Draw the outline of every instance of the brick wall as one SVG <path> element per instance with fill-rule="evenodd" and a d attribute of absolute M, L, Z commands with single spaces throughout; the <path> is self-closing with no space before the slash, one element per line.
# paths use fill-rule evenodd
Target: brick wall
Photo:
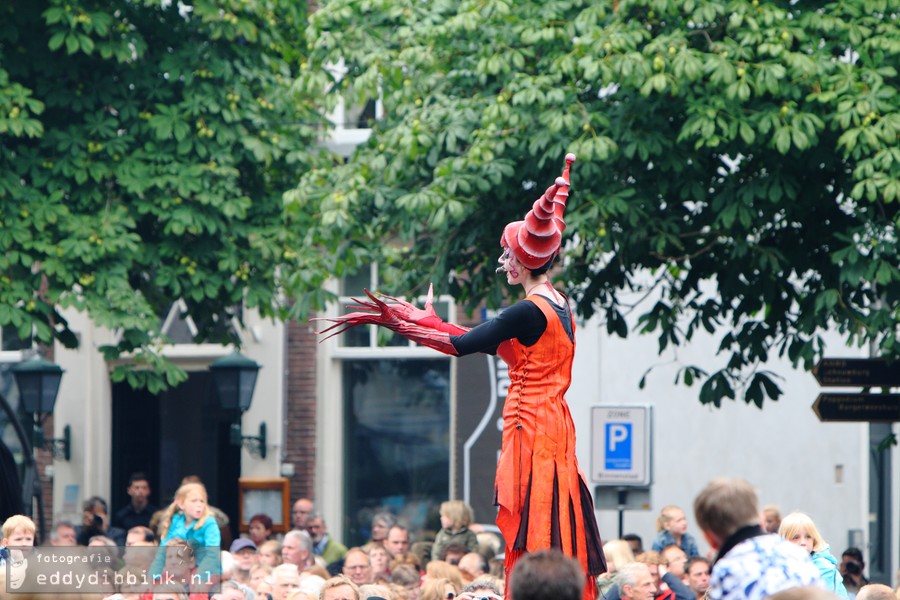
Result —
<path fill-rule="evenodd" d="M 38 469 L 38 476 L 41 483 L 45 530 L 45 535 L 49 538 L 49 532 L 54 521 L 53 506 L 53 479 L 46 476 L 45 471 L 46 467 L 53 464 L 53 453 L 41 448 L 35 449 L 35 457 Z M 52 415 L 45 420 L 43 428 L 45 439 L 49 439 L 54 437 L 54 420 Z M 36 521 L 38 517 L 36 505 L 33 515 Z M 30 433 L 30 426 L 27 431 Z"/>
<path fill-rule="evenodd" d="M 41 484 L 41 492 L 44 515 L 45 533 L 47 537 L 54 521 L 53 506 L 53 479 L 46 476 L 45 470 L 48 465 L 52 465 L 54 460 L 52 452 L 41 448 L 33 450 L 37 466 L 38 477 Z M 43 424 L 44 440 L 54 438 L 54 419 L 51 414 Z M 43 347 L 45 358 L 51 362 L 55 362 L 54 349 L 50 347 Z M 38 517 L 37 507 L 35 504 L 33 515 L 36 521 Z M 27 434 L 31 434 L 31 426 L 26 426 Z"/>
<path fill-rule="evenodd" d="M 286 408 L 287 421 L 286 432 L 287 436 L 285 461 L 294 465 L 295 474 L 291 479 L 291 501 L 304 497 L 314 499 L 316 449 L 316 347 L 317 341 L 308 323 L 304 322 L 289 321 L 286 328 L 287 339 L 286 348 L 287 357 Z"/>

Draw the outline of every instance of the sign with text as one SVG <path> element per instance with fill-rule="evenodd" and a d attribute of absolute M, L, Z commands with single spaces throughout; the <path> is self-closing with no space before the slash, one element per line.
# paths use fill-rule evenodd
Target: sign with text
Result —
<path fill-rule="evenodd" d="M 830 393 L 821 393 L 817 398 L 812 407 L 820 421 L 855 422 L 900 422 L 900 394 Z"/>
<path fill-rule="evenodd" d="M 823 358 L 812 368 L 812 373 L 820 385 L 825 386 L 870 387 L 895 387 L 900 386 L 900 360 L 889 364 L 884 358 Z"/>
<path fill-rule="evenodd" d="M 70 593 L 91 594 L 105 597 L 117 592 L 138 596 L 168 593 L 198 593 L 205 597 L 220 590 L 221 570 L 219 546 L 193 546 L 182 540 L 169 542 L 166 546 L 14 547 L 7 548 L 8 558 L 0 572 L 0 581 L 6 581 L 0 589 L 0 598 L 15 598 L 17 594 L 36 594 L 43 598 L 62 597 Z"/>
<path fill-rule="evenodd" d="M 591 476 L 593 482 L 606 485 L 631 486 L 645 486 L 651 484 L 651 406 L 604 406 L 592 408 L 592 441 Z"/>

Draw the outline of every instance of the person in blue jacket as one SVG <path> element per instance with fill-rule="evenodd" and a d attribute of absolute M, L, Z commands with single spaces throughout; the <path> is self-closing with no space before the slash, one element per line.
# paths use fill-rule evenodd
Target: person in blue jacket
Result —
<path fill-rule="evenodd" d="M 151 567 L 151 574 L 155 576 L 162 575 L 166 562 L 166 545 L 170 540 L 179 539 L 186 541 L 193 550 L 197 565 L 193 581 L 183 583 L 193 591 L 198 591 L 201 587 L 217 584 L 221 574 L 219 562 L 221 536 L 218 525 L 209 507 L 205 487 L 199 483 L 188 483 L 182 485 L 176 492 L 174 501 L 166 510 L 160 522 L 160 532 L 161 538 L 160 549 Z"/>
<path fill-rule="evenodd" d="M 700 555 L 696 541 L 691 534 L 687 533 L 687 520 L 684 510 L 677 506 L 669 505 L 662 508 L 657 520 L 657 526 L 658 534 L 652 543 L 651 550 L 661 553 L 663 549 L 671 545 L 676 545 L 683 550 L 688 558 Z"/>
<path fill-rule="evenodd" d="M 779 535 L 788 541 L 805 549 L 818 569 L 826 588 L 842 598 L 849 597 L 844 585 L 842 576 L 839 571 L 836 558 L 831 554 L 829 545 L 825 541 L 815 525 L 811 517 L 801 512 L 795 512 L 786 516 L 782 521 L 778 531 Z"/>

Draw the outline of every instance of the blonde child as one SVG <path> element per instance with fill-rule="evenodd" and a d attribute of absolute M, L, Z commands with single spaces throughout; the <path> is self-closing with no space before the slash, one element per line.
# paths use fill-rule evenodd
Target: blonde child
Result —
<path fill-rule="evenodd" d="M 783 518 L 777 533 L 786 540 L 803 548 L 810 556 L 817 568 L 826 588 L 840 597 L 845 598 L 849 597 L 843 583 L 843 579 L 837 567 L 837 560 L 830 552 L 830 548 L 817 529 L 811 517 L 802 512 L 794 512 Z"/>
<path fill-rule="evenodd" d="M 468 552 L 476 552 L 478 548 L 478 540 L 476 534 L 468 528 L 473 521 L 471 508 L 462 500 L 447 500 L 440 505 L 441 530 L 437 533 L 432 547 L 431 558 L 435 560 L 443 560 L 448 546 L 453 545 L 464 546 Z"/>
<path fill-rule="evenodd" d="M 8 557 L 8 548 L 13 547 L 29 547 L 34 545 L 34 537 L 36 528 L 34 523 L 29 517 L 22 515 L 14 515 L 5 520 L 2 526 L 2 539 L 0 539 L 0 567 L 4 566 Z"/>
<path fill-rule="evenodd" d="M 282 545 L 278 540 L 269 540 L 260 545 L 257 553 L 258 563 L 264 565 L 274 568 L 282 564 L 283 560 L 281 555 Z"/>
<path fill-rule="evenodd" d="M 175 500 L 165 511 L 160 520 L 161 548 L 154 561 L 151 573 L 157 575 L 161 573 L 165 562 L 165 545 L 174 538 L 184 539 L 196 552 L 198 580 L 204 583 L 219 576 L 220 531 L 218 525 L 209 508 L 205 486 L 199 483 L 186 483 L 179 487 L 175 495 Z"/>
<path fill-rule="evenodd" d="M 654 540 L 651 549 L 661 553 L 664 548 L 674 544 L 681 548 L 689 558 L 700 555 L 695 539 L 687 531 L 687 521 L 685 513 L 681 508 L 670 504 L 662 509 L 657 519 L 657 529 L 659 533 Z"/>

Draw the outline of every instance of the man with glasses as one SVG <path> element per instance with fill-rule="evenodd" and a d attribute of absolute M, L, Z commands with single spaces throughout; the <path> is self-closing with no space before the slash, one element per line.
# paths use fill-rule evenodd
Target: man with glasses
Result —
<path fill-rule="evenodd" d="M 685 567 L 688 557 L 684 550 L 676 544 L 672 544 L 663 548 L 661 553 L 662 563 L 665 567 L 667 571 L 676 577 L 687 585 Z"/>
<path fill-rule="evenodd" d="M 343 570 L 343 574 L 358 586 L 374 583 L 373 572 L 368 555 L 361 549 L 356 547 L 348 550 L 344 561 Z"/>

